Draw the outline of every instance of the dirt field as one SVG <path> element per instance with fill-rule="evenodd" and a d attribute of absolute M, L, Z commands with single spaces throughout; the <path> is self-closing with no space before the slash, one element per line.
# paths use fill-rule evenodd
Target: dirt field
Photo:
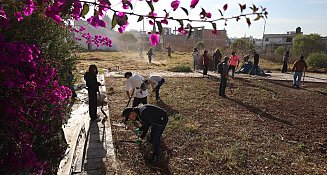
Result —
<path fill-rule="evenodd" d="M 169 115 L 169 122 L 164 132 L 162 144 L 161 159 L 157 167 L 153 167 L 148 164 L 141 153 L 138 145 L 130 143 L 120 143 L 119 140 L 136 140 L 131 131 L 124 130 L 124 128 L 112 125 L 113 135 L 120 169 L 122 174 L 327 174 L 327 83 L 306 83 L 302 89 L 294 89 L 290 87 L 291 82 L 284 81 L 241 79 L 233 79 L 227 91 L 228 98 L 222 98 L 218 96 L 218 80 L 214 78 L 166 78 L 167 83 L 162 86 L 161 97 L 163 101 L 157 104 L 152 96 L 147 99 L 150 104 L 156 104 L 166 110 Z M 115 124 L 127 102 L 124 86 L 126 79 L 120 78 L 110 78 L 106 79 L 111 89 L 109 99 L 109 106 L 111 114 L 111 122 Z M 154 71 L 166 63 L 161 63 L 157 65 L 148 65 L 144 62 L 139 62 L 135 66 L 119 59 L 111 59 L 108 65 L 105 59 L 102 65 L 101 60 L 97 63 L 103 68 L 113 65 L 143 70 L 144 74 Z M 81 60 L 81 64 L 89 64 L 89 61 Z"/>

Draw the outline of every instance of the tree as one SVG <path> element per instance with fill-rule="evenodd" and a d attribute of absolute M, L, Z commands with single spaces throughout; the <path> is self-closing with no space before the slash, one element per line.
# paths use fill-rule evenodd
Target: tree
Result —
<path fill-rule="evenodd" d="M 296 35 L 293 39 L 293 44 L 291 50 L 292 54 L 298 56 L 302 54 L 306 57 L 311 53 L 316 53 L 323 52 L 324 50 L 324 44 L 319 34 L 310 34 L 308 35 Z"/>
<path fill-rule="evenodd" d="M 203 41 L 198 41 L 195 45 L 195 47 L 201 50 L 205 48 L 205 45 Z"/>
<path fill-rule="evenodd" d="M 235 51 L 241 55 L 243 55 L 243 56 L 247 54 L 252 53 L 255 47 L 254 47 L 253 43 L 249 41 L 249 40 L 245 38 L 240 38 L 242 39 L 238 39 L 233 42 L 231 46 L 232 50 Z"/>
<path fill-rule="evenodd" d="M 287 50 L 286 47 L 282 46 L 279 46 L 279 47 L 275 49 L 274 53 L 278 55 L 280 57 L 284 56 L 283 55 L 286 51 Z"/>
<path fill-rule="evenodd" d="M 123 33 L 119 36 L 120 40 L 121 40 L 123 41 L 125 46 L 125 51 L 127 48 L 127 43 L 130 43 L 128 44 L 132 43 L 134 44 L 138 42 L 138 40 L 133 33 L 129 32 L 125 32 Z"/>
<path fill-rule="evenodd" d="M 314 68 L 327 68 L 327 54 L 325 53 L 312 53 L 308 55 L 307 61 L 308 65 L 313 67 Z"/>

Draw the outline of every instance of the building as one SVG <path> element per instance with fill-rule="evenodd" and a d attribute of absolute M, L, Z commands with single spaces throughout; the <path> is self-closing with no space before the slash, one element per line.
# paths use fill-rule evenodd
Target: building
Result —
<path fill-rule="evenodd" d="M 206 49 L 211 50 L 218 48 L 226 47 L 227 46 L 226 41 L 227 37 L 226 30 L 219 30 L 217 31 L 217 35 L 212 34 L 212 29 L 206 29 L 203 27 L 199 27 L 197 28 L 193 28 L 194 30 L 191 35 L 188 39 L 188 35 L 176 34 L 176 29 L 174 30 L 175 34 L 173 34 L 171 28 L 163 28 L 163 33 L 162 38 L 161 38 L 164 45 L 169 45 L 173 50 L 178 51 L 183 51 L 188 52 L 192 51 L 196 43 L 200 41 L 203 41 L 204 45 L 205 45 Z"/>
<path fill-rule="evenodd" d="M 303 32 L 301 32 L 301 28 L 297 26 L 296 31 L 290 31 L 285 34 L 264 34 L 263 39 L 263 49 L 265 54 L 273 54 L 275 49 L 281 46 L 283 46 L 286 48 L 291 48 L 293 39 L 296 35 L 303 34 Z"/>

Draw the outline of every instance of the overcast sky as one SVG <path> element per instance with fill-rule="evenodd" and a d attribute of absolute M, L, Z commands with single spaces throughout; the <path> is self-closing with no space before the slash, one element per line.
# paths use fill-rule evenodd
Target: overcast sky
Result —
<path fill-rule="evenodd" d="M 194 19 L 198 17 L 202 7 L 207 11 L 211 12 L 214 18 L 219 16 L 218 9 L 222 9 L 222 6 L 226 3 L 228 3 L 228 9 L 225 16 L 237 15 L 240 14 L 239 3 L 244 4 L 251 6 L 253 2 L 256 5 L 266 7 L 269 14 L 267 20 L 265 33 L 270 34 L 285 33 L 288 31 L 295 31 L 296 27 L 301 27 L 304 34 L 317 33 L 327 37 L 327 9 L 326 11 L 327 4 L 327 0 L 200 0 L 196 8 L 190 11 L 190 18 Z M 226 29 L 229 37 L 234 37 L 253 36 L 256 38 L 262 38 L 264 25 L 264 20 L 255 21 L 249 28 L 244 19 L 238 22 L 231 20 L 226 27 L 223 22 L 217 22 L 217 29 Z M 133 0 L 131 1 L 134 6 L 134 12 L 140 14 L 147 14 L 150 10 L 145 1 Z M 164 9 L 171 10 L 170 3 L 174 0 L 159 0 L 159 2 L 155 3 L 155 8 L 161 17 L 164 13 L 161 11 Z M 142 22 L 136 22 L 137 17 L 130 17 L 129 24 L 127 30 L 133 29 L 140 30 L 143 28 Z M 184 12 L 180 9 L 177 10 L 169 15 L 178 18 L 185 18 L 186 16 Z M 121 9 L 121 0 L 111 0 L 114 9 Z M 190 0 L 180 0 L 181 2 L 180 6 L 186 7 L 189 11 Z M 206 24 L 193 23 L 193 26 L 200 26 L 205 25 L 206 27 L 212 29 L 211 24 Z M 148 19 L 145 22 L 145 30 L 149 31 L 153 28 L 148 23 Z M 178 27 L 177 22 L 169 22 L 168 27 Z M 113 16 L 109 12 L 108 16 Z"/>

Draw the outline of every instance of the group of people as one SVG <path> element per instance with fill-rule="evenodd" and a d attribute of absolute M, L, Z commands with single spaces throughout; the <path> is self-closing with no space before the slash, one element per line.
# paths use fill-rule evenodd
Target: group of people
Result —
<path fill-rule="evenodd" d="M 133 74 L 130 72 L 125 72 L 125 78 L 127 79 L 126 86 L 126 93 L 129 100 L 133 99 L 133 92 L 135 95 L 132 107 L 125 108 L 121 116 L 124 117 L 126 122 L 129 120 L 138 121 L 143 125 L 138 129 L 143 133 L 140 135 L 140 139 L 144 139 L 150 127 L 151 127 L 151 134 L 149 142 L 153 144 L 153 151 L 152 160 L 151 160 L 154 164 L 158 161 L 160 153 L 161 136 L 168 122 L 168 116 L 165 110 L 157 106 L 153 105 L 147 104 L 148 88 L 145 86 L 151 86 L 153 92 L 155 92 L 157 102 L 161 101 L 159 93 L 161 86 L 165 83 L 165 79 L 160 76 L 151 76 L 147 79 L 137 74 Z"/>
<path fill-rule="evenodd" d="M 150 48 L 146 54 L 148 57 L 148 62 L 151 63 L 152 63 L 153 56 L 155 56 L 154 51 L 153 53 L 153 48 Z M 169 44 L 168 47 L 164 47 L 166 50 L 167 48 L 167 56 L 170 58 L 172 58 L 172 49 Z M 143 57 L 143 46 L 142 46 L 138 48 L 139 52 L 139 56 L 142 57 Z"/>
<path fill-rule="evenodd" d="M 168 116 L 166 111 L 157 106 L 147 104 L 148 88 L 150 86 L 152 87 L 152 91 L 155 93 L 156 101 L 159 102 L 160 100 L 160 96 L 159 92 L 161 87 L 165 82 L 164 78 L 160 76 L 151 76 L 147 79 L 137 74 L 133 74 L 130 72 L 126 72 L 124 77 L 127 79 L 126 86 L 126 93 L 129 101 L 133 98 L 133 94 L 135 94 L 132 107 L 127 107 L 123 110 L 122 115 L 126 123 L 127 120 L 138 121 L 143 125 L 139 129 L 142 133 L 139 138 L 144 139 L 150 127 L 151 129 L 151 136 L 149 142 L 153 144 L 153 154 L 151 162 L 155 164 L 158 161 L 160 153 L 161 136 L 168 122 Z M 98 71 L 96 65 L 90 65 L 88 72 L 85 73 L 84 78 L 85 79 L 88 92 L 89 104 L 89 115 L 92 121 L 101 121 L 97 114 L 97 108 L 98 102 L 97 97 L 97 93 L 99 93 L 99 87 L 101 84 L 97 81 L 97 77 Z"/>

